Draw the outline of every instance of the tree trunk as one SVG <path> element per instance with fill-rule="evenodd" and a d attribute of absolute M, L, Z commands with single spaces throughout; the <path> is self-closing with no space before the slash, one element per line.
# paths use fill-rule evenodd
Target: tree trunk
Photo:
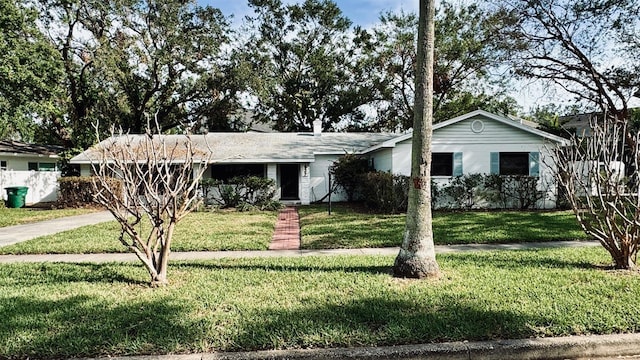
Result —
<path fill-rule="evenodd" d="M 432 225 L 431 202 L 431 179 L 430 175 L 431 161 L 431 148 L 433 116 L 433 75 L 434 53 L 434 26 L 435 0 L 420 0 L 420 9 L 418 35 L 416 87 L 412 144 L 412 168 L 411 173 L 412 183 L 409 190 L 409 199 L 403 243 L 394 265 L 394 276 L 409 278 L 427 278 L 439 276 L 440 270 L 435 258 L 435 252 Z"/>

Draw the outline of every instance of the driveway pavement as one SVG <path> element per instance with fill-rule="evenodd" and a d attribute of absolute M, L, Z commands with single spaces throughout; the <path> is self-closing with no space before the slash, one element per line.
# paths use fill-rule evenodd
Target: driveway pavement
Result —
<path fill-rule="evenodd" d="M 9 245 L 32 239 L 37 237 L 54 234 L 60 232 L 88 225 L 96 224 L 109 221 L 114 219 L 111 213 L 107 211 L 98 212 L 49 220 L 34 223 L 4 227 L 0 228 L 0 247 Z"/>

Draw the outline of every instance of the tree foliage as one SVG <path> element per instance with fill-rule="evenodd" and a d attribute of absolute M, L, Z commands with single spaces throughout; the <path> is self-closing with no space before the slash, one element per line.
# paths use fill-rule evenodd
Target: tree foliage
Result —
<path fill-rule="evenodd" d="M 55 59 L 55 50 L 36 26 L 36 21 L 38 14 L 36 10 L 10 0 L 0 0 L 0 68 L 0 139 L 7 138 L 16 138 L 25 141 L 33 141 L 41 134 L 35 120 L 40 119 L 55 111 L 55 101 L 57 94 L 57 85 L 62 77 L 61 63 Z"/>
<path fill-rule="evenodd" d="M 585 232 L 597 238 L 612 257 L 616 268 L 636 269 L 639 205 L 636 197 L 627 194 L 637 194 L 637 172 L 640 156 L 638 132 L 628 105 L 629 99 L 640 91 L 640 59 L 632 50 L 637 48 L 640 37 L 640 9 L 637 0 L 521 0 L 502 5 L 500 11 L 509 22 L 499 35 L 511 42 L 514 74 L 530 79 L 541 80 L 573 95 L 579 104 L 599 112 L 591 121 L 591 136 L 580 138 L 573 136 L 571 145 L 555 152 L 554 162 L 558 170 L 556 178 L 564 188 L 571 206 Z M 628 184 L 622 184 L 621 166 L 627 168 Z"/>
<path fill-rule="evenodd" d="M 497 41 L 493 34 L 493 28 L 500 26 L 500 19 L 477 5 L 454 5 L 448 2 L 441 2 L 436 15 L 436 30 L 434 76 L 434 121 L 439 122 L 479 108 L 504 113 L 513 113 L 516 107 L 514 101 L 505 95 L 503 90 L 493 90 L 504 88 L 498 78 L 490 76 L 490 71 L 500 65 L 504 51 L 501 41 Z M 378 94 L 374 106 L 378 114 L 376 128 L 391 130 L 408 129 L 413 125 L 414 84 L 415 80 L 417 15 L 410 13 L 383 13 L 380 18 L 380 24 L 368 31 L 359 30 L 358 39 L 364 55 L 361 66 L 368 68 L 370 86 L 377 90 Z M 496 80 L 500 84 L 492 84 Z"/>
<path fill-rule="evenodd" d="M 220 70 L 221 46 L 227 42 L 228 25 L 220 11 L 211 7 L 201 7 L 191 1 L 119 0 L 100 1 L 92 0 L 39 0 L 40 19 L 49 31 L 48 37 L 58 50 L 58 57 L 64 65 L 65 79 L 62 84 L 65 95 L 59 99 L 59 106 L 65 110 L 61 114 L 44 119 L 44 124 L 57 142 L 72 147 L 86 147 L 94 141 L 93 124 L 100 124 L 103 133 L 112 125 L 134 133 L 143 133 L 149 113 L 154 113 L 162 131 L 202 129 L 219 126 L 219 117 L 224 117 L 231 111 L 222 103 L 234 101 L 236 93 L 227 91 L 224 75 Z"/>
<path fill-rule="evenodd" d="M 510 44 L 513 74 L 528 79 L 541 80 L 571 94 L 583 105 L 621 120 L 628 117 L 628 99 L 640 89 L 640 58 L 632 50 L 637 48 L 640 35 L 640 7 L 637 0 L 519 0 L 503 4 L 498 12 L 503 18 L 508 19 L 498 35 Z"/>
<path fill-rule="evenodd" d="M 353 62 L 353 43 L 349 37 L 350 20 L 345 17 L 335 3 L 329 0 L 312 0 L 286 5 L 281 0 L 249 0 L 255 14 L 250 20 L 253 34 L 245 44 L 244 51 L 251 56 L 245 57 L 260 79 L 254 82 L 254 87 L 250 89 L 257 102 L 255 113 L 256 120 L 273 124 L 273 129 L 281 131 L 311 131 L 313 120 L 322 120 L 324 130 L 332 129 L 342 120 L 361 116 L 359 107 L 368 102 L 369 91 L 360 80 L 364 75 Z"/>

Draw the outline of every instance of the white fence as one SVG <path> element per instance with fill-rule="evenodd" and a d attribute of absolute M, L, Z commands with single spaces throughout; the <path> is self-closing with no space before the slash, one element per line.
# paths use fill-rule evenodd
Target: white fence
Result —
<path fill-rule="evenodd" d="M 47 171 L 3 171 L 0 171 L 0 186 L 1 198 L 6 200 L 7 196 L 5 188 L 15 186 L 25 186 L 29 188 L 25 200 L 26 204 L 31 204 L 41 202 L 57 201 L 58 191 L 58 183 L 57 179 L 61 176 L 61 172 Z"/>

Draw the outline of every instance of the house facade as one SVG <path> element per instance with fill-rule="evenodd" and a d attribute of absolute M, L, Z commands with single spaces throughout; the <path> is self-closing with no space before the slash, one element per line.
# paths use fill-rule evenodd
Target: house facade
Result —
<path fill-rule="evenodd" d="M 0 141 L 0 189 L 3 201 L 7 199 L 5 187 L 24 186 L 29 187 L 25 200 L 26 204 L 55 201 L 57 197 L 58 186 L 57 179 L 62 175 L 58 168 L 59 154 L 64 148 L 56 146 L 30 144 L 13 141 Z"/>
<path fill-rule="evenodd" d="M 338 158 L 346 153 L 353 153 L 365 156 L 376 170 L 410 176 L 411 162 L 411 133 L 322 133 L 317 122 L 312 133 L 213 133 L 191 136 L 192 144 L 202 151 L 211 153 L 208 167 L 204 176 L 224 180 L 239 175 L 252 175 L 268 177 L 275 181 L 277 189 L 276 198 L 288 203 L 305 204 L 325 200 L 329 190 L 329 168 Z M 437 182 L 445 183 L 455 176 L 474 173 L 517 174 L 539 176 L 541 184 L 552 181 L 552 169 L 547 168 L 544 159 L 548 154 L 546 148 L 565 145 L 565 140 L 561 138 L 501 116 L 479 110 L 435 125 L 433 137 L 433 177 Z M 75 164 L 81 164 L 81 175 L 91 175 L 91 163 L 98 160 L 97 151 L 90 149 L 70 160 Z M 555 207 L 555 187 L 549 187 L 549 201 L 544 207 Z M 184 135 L 165 135 L 172 141 L 178 141 Z M 334 201 L 345 200 L 344 194 L 331 195 Z"/>

